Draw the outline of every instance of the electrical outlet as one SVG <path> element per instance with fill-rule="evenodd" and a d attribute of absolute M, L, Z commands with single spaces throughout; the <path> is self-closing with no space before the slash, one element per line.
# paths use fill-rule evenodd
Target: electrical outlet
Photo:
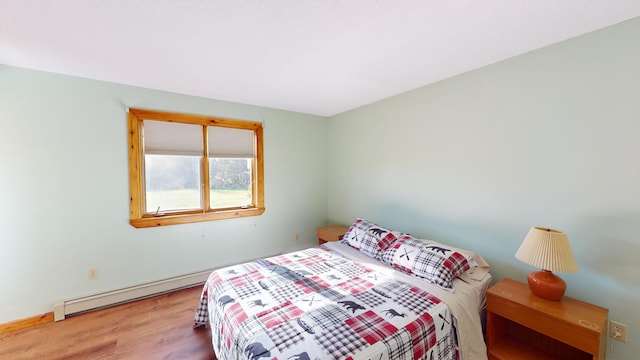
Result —
<path fill-rule="evenodd" d="M 627 325 L 611 320 L 609 323 L 609 335 L 612 339 L 616 340 L 627 343 Z"/>
<path fill-rule="evenodd" d="M 97 279 L 99 275 L 99 271 L 98 268 L 93 268 L 88 270 L 88 278 L 89 280 L 93 280 Z"/>
<path fill-rule="evenodd" d="M 295 233 L 294 235 L 294 239 L 295 241 L 299 241 L 300 239 L 299 233 Z"/>

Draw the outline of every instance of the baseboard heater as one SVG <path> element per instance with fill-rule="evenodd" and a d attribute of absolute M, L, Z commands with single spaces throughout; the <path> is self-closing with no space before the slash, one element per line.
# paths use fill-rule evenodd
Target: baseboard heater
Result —
<path fill-rule="evenodd" d="M 192 287 L 205 282 L 211 272 L 216 269 L 211 269 L 171 278 L 129 287 L 97 294 L 60 301 L 54 305 L 54 321 L 64 320 L 67 316 L 116 305 L 137 300 L 144 298 L 182 289 Z"/>

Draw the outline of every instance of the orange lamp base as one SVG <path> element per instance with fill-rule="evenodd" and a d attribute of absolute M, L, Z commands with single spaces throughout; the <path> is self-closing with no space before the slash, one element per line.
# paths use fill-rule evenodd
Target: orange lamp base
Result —
<path fill-rule="evenodd" d="M 560 301 L 564 295 L 567 286 L 564 280 L 547 270 L 542 270 L 529 273 L 528 276 L 528 284 L 533 294 L 541 298 L 554 301 Z"/>

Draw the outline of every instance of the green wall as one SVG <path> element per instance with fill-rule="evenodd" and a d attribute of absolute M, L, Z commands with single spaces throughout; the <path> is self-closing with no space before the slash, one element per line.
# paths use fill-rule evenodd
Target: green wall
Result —
<path fill-rule="evenodd" d="M 610 309 L 610 318 L 629 325 L 629 344 L 615 343 L 614 359 L 634 360 L 640 352 L 640 343 L 633 340 L 640 326 L 639 236 L 640 232 L 640 18 L 557 44 L 329 118 L 329 220 L 347 225 L 356 217 L 364 217 L 387 227 L 477 251 L 490 263 L 495 280 L 508 277 L 526 282 L 526 274 L 535 269 L 516 260 L 514 254 L 531 226 L 542 226 L 560 229 L 568 233 L 579 268 L 578 274 L 560 274 L 568 282 L 568 294 Z"/>
<path fill-rule="evenodd" d="M 315 229 L 327 221 L 327 161 L 326 118 L 180 95 L 5 66 L 0 66 L 0 315 L 0 324 L 53 311 L 54 302 L 67 298 L 86 295 L 185 274 L 316 244 Z M 225 117 L 264 122 L 265 184 L 266 211 L 262 216 L 138 230 L 129 225 L 129 199 L 126 106 Z M 99 279 L 91 281 L 86 276 L 89 268 L 99 268 Z"/>

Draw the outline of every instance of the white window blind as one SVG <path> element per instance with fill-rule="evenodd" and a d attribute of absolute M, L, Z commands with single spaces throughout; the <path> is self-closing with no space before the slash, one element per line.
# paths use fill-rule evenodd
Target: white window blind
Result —
<path fill-rule="evenodd" d="M 254 158 L 254 131 L 250 130 L 219 127 L 208 127 L 208 141 L 209 157 L 231 158 Z"/>
<path fill-rule="evenodd" d="M 203 154 L 202 131 L 202 126 L 187 124 L 148 120 L 144 120 L 143 125 L 144 152 L 148 154 L 181 155 L 192 155 L 199 156 Z M 208 144 L 210 157 L 233 158 L 254 158 L 254 130 L 208 126 Z"/>
<path fill-rule="evenodd" d="M 202 126 L 178 123 L 174 123 L 161 121 L 144 120 L 143 124 L 144 154 L 181 155 L 188 155 L 201 156 L 203 153 Z"/>

